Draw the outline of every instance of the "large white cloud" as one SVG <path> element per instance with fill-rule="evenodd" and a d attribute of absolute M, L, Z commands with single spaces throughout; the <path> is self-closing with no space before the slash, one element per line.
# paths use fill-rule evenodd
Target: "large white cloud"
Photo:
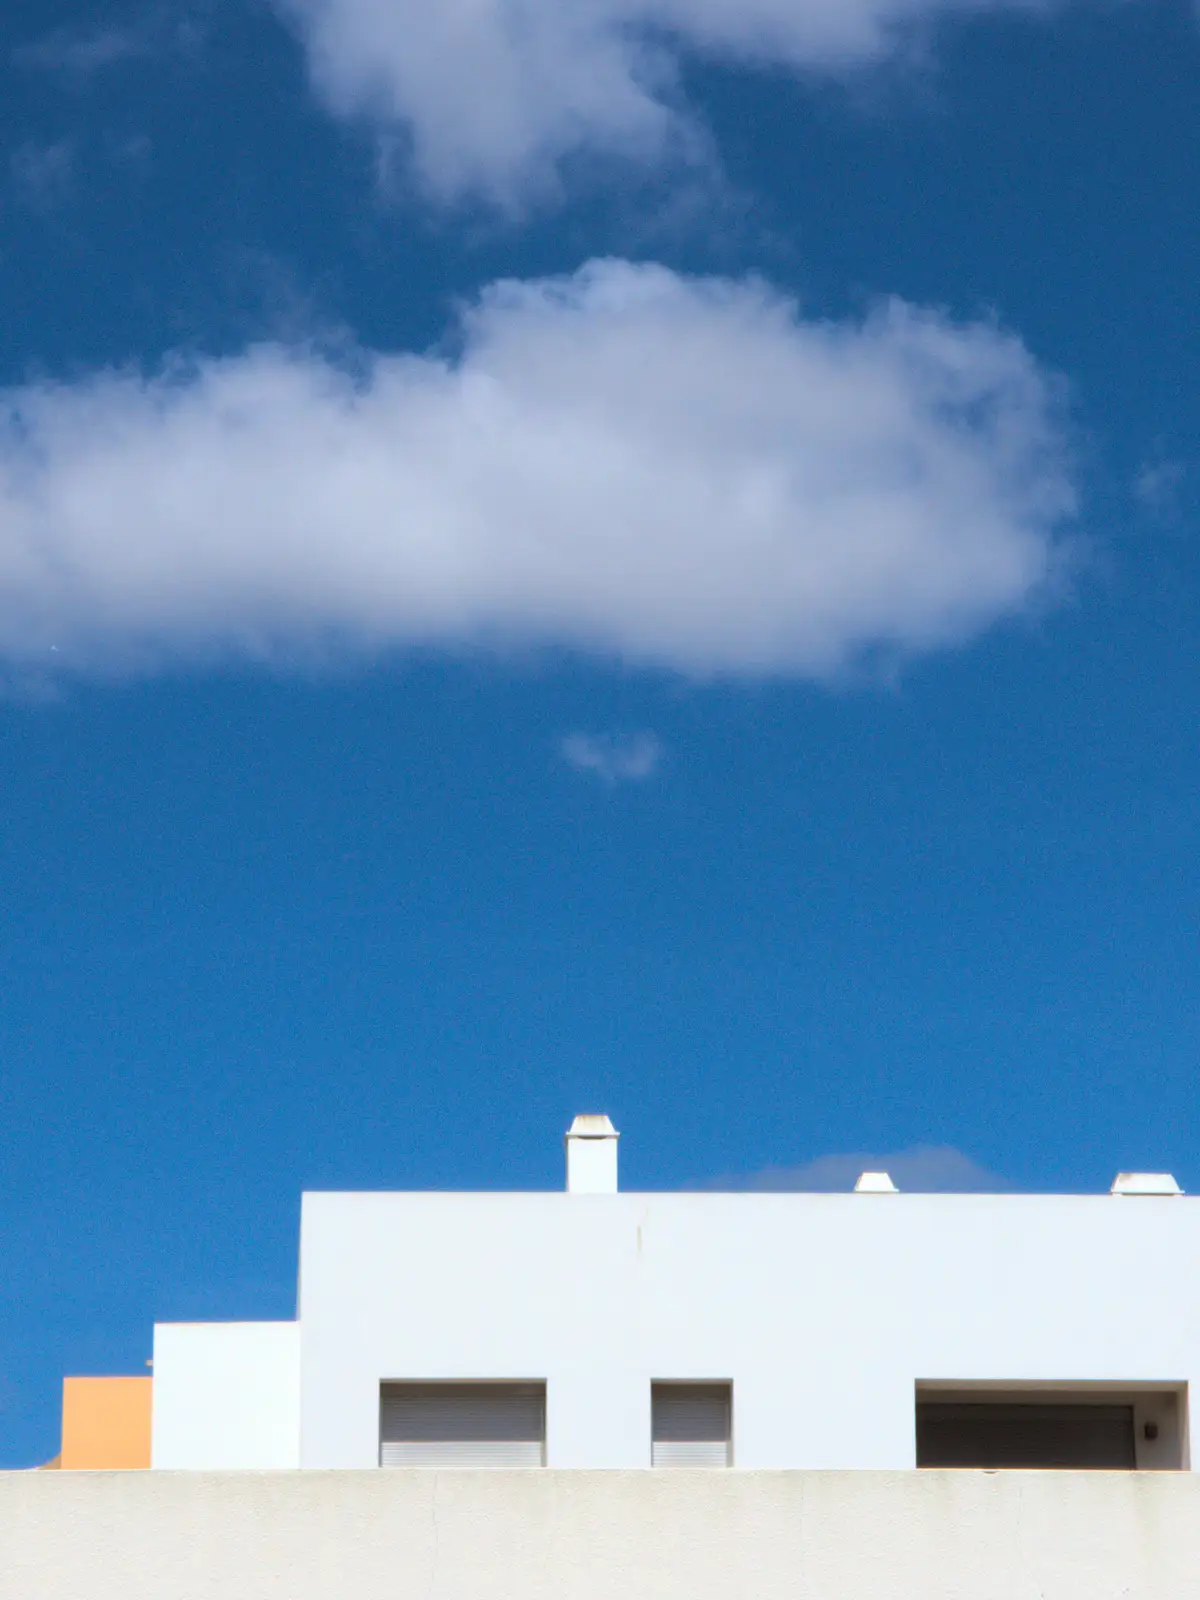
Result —
<path fill-rule="evenodd" d="M 73 385 L 35 384 L 0 396 L 0 652 L 10 663 L 106 666 L 126 660 L 419 645 L 544 644 L 698 673 L 831 675 L 876 651 L 907 653 L 959 640 L 1030 604 L 1056 572 L 1058 531 L 1074 501 L 1050 384 L 1020 341 L 986 324 L 955 326 L 939 315 L 891 302 L 860 322 L 810 321 L 763 283 L 684 279 L 662 268 L 606 261 L 563 280 L 495 285 L 464 313 L 455 355 L 358 355 L 351 361 L 275 344 L 149 376 L 111 371 Z"/>
<path fill-rule="evenodd" d="M 448 197 L 473 192 L 512 205 L 552 180 L 557 161 L 573 153 L 597 151 L 645 160 L 660 157 L 689 132 L 679 112 L 675 73 L 680 47 L 726 59 L 778 64 L 801 71 L 840 71 L 914 48 L 924 27 L 942 17 L 999 11 L 1050 12 L 1063 0 L 431 0 L 275 0 L 304 38 L 315 86 L 335 112 L 368 116 L 409 135 L 419 172 L 429 189 Z"/>

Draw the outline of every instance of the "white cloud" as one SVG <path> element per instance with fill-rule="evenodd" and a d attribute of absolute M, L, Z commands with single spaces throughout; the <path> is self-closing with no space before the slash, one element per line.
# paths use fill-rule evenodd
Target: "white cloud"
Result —
<path fill-rule="evenodd" d="M 863 1171 L 888 1172 L 901 1192 L 998 1192 L 1012 1188 L 1008 1182 L 952 1146 L 919 1145 L 882 1155 L 862 1153 L 828 1155 L 799 1166 L 768 1168 L 744 1177 L 722 1180 L 704 1187 L 762 1192 L 850 1192 Z"/>
<path fill-rule="evenodd" d="M 411 137 L 418 171 L 429 189 L 448 197 L 474 192 L 511 205 L 552 180 L 559 159 L 583 150 L 656 161 L 690 135 L 688 117 L 681 113 L 677 79 L 680 51 L 807 71 L 840 72 L 918 48 L 923 30 L 943 17 L 1000 11 L 1049 12 L 1065 0 L 436 0 L 275 0 L 306 42 L 313 81 L 327 104 L 339 114 L 364 114 Z"/>
<path fill-rule="evenodd" d="M 643 782 L 653 775 L 661 763 L 662 751 L 660 741 L 653 733 L 643 732 L 629 736 L 610 734 L 597 735 L 575 732 L 563 740 L 562 753 L 567 763 L 579 771 L 591 774 L 610 786 L 622 783 Z"/>
<path fill-rule="evenodd" d="M 72 385 L 38 383 L 0 394 L 0 653 L 13 666 L 103 667 L 168 658 L 407 646 L 551 645 L 689 673 L 829 677 L 870 657 L 924 651 L 965 639 L 1044 594 L 1059 564 L 1057 529 L 1074 505 L 1051 385 L 1016 337 L 890 302 L 861 322 L 808 321 L 763 283 L 684 279 L 662 268 L 606 262 L 563 280 L 497 284 L 463 314 L 458 355 L 359 355 L 351 361 L 269 344 L 228 359 L 177 365 L 154 377 L 111 371 Z"/>

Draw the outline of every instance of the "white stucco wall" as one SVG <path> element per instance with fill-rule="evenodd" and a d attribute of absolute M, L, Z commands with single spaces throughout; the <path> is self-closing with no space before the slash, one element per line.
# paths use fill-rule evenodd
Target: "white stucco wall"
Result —
<path fill-rule="evenodd" d="M 493 1600 L 1200 1600 L 1200 1478 L 1195 1475 L 912 1473 L 908 1474 L 532 1473 L 53 1474 L 0 1474 L 0 1600 Z"/>
<path fill-rule="evenodd" d="M 161 1324 L 155 1326 L 152 1432 L 152 1463 L 155 1468 L 226 1469 L 278 1469 L 299 1466 L 299 1330 L 295 1323 Z"/>
<path fill-rule="evenodd" d="M 1200 1205 L 1193 1200 L 1093 1197 L 805 1195 L 319 1194 L 304 1197 L 302 1234 L 302 1465 L 367 1468 L 377 1462 L 379 1384 L 388 1379 L 546 1379 L 548 1387 L 548 1465 L 637 1469 L 649 1463 L 651 1379 L 728 1379 L 734 1382 L 734 1458 L 738 1468 L 906 1468 L 915 1465 L 914 1388 L 916 1381 L 1186 1383 L 1200 1376 Z"/>

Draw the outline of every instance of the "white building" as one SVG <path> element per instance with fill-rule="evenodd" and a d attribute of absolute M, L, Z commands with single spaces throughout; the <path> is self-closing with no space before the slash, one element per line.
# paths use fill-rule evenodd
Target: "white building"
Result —
<path fill-rule="evenodd" d="M 1188 1391 L 1200 1374 L 1200 1207 L 1166 1178 L 1129 1175 L 1104 1196 L 903 1195 L 875 1175 L 850 1194 L 618 1193 L 616 1135 L 606 1118 L 578 1118 L 568 1137 L 566 1193 L 309 1193 L 303 1200 L 297 1321 L 278 1324 L 165 1324 L 155 1328 L 152 1461 L 158 1469 L 357 1468 L 460 1465 L 630 1469 L 688 1464 L 745 1469 L 911 1468 L 919 1465 L 1189 1468 L 1191 1460 Z"/>

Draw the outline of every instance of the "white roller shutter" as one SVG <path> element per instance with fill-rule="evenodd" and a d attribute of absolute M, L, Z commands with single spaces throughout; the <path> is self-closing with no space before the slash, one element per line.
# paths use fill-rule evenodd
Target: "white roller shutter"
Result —
<path fill-rule="evenodd" d="M 545 1413 L 545 1387 L 535 1383 L 420 1384 L 384 1384 L 381 1393 L 380 1465 L 388 1467 L 524 1468 L 544 1465 Z"/>
<path fill-rule="evenodd" d="M 731 1464 L 731 1387 L 727 1384 L 689 1384 L 661 1383 L 652 1386 L 652 1464 L 657 1468 L 724 1468 Z"/>

